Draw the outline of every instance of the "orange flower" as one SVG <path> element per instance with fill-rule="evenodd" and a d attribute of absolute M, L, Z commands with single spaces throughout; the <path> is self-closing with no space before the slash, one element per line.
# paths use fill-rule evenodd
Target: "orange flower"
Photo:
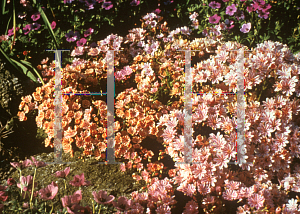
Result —
<path fill-rule="evenodd" d="M 130 127 L 129 128 L 127 131 L 129 134 L 133 136 L 136 132 L 136 128 L 132 126 Z"/>
<path fill-rule="evenodd" d="M 132 139 L 132 142 L 136 144 L 143 142 L 142 141 L 142 139 L 140 137 L 136 136 L 135 135 Z"/>
<path fill-rule="evenodd" d="M 121 118 L 125 117 L 124 116 L 124 112 L 122 110 L 118 109 L 116 111 L 116 115 Z"/>
<path fill-rule="evenodd" d="M 27 117 L 26 117 L 24 112 L 23 111 L 19 111 L 17 115 L 18 116 L 20 121 L 26 121 L 27 119 Z"/>
<path fill-rule="evenodd" d="M 49 147 L 53 148 L 54 147 L 53 142 L 52 143 L 50 138 L 49 140 L 49 137 L 45 139 L 45 147 L 51 146 Z"/>
<path fill-rule="evenodd" d="M 80 138 L 76 136 L 76 145 L 78 148 L 82 148 L 83 147 L 85 143 L 82 139 L 83 138 Z"/>
<path fill-rule="evenodd" d="M 74 117 L 74 111 L 68 111 L 67 116 L 67 117 L 72 118 Z"/>

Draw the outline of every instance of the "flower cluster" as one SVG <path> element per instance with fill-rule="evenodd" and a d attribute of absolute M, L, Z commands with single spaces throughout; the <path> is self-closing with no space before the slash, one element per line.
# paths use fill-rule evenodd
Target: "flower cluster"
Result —
<path fill-rule="evenodd" d="M 101 54 L 109 49 L 121 50 L 125 53 L 119 54 L 115 67 L 125 64 L 115 75 L 117 80 L 126 80 L 134 75 L 137 87 L 124 90 L 116 96 L 116 115 L 118 119 L 115 123 L 115 157 L 129 160 L 121 166 L 121 170 L 136 168 L 140 173 L 132 176 L 138 180 L 144 180 L 152 185 L 148 190 L 148 195 L 135 196 L 135 200 L 145 204 L 148 199 L 147 207 L 158 213 L 169 213 L 174 202 L 170 192 L 172 186 L 193 199 L 185 206 L 185 213 L 197 212 L 198 206 L 205 211 L 212 210 L 217 213 L 222 211 L 222 200 L 241 200 L 245 205 L 238 208 L 241 212 L 255 209 L 260 211 L 265 208 L 273 210 L 282 205 L 281 197 L 287 198 L 285 191 L 289 189 L 299 193 L 299 168 L 291 169 L 290 164 L 300 157 L 299 132 L 297 117 L 300 110 L 299 103 L 295 96 L 299 96 L 299 61 L 286 46 L 280 43 L 268 41 L 246 54 L 244 66 L 244 89 L 246 93 L 245 124 L 245 136 L 244 148 L 236 149 L 237 101 L 236 96 L 221 94 L 224 92 L 237 93 L 237 49 L 246 48 L 237 43 L 215 41 L 205 38 L 188 41 L 181 38 L 188 38 L 190 31 L 186 26 L 167 33 L 166 24 L 159 24 L 160 17 L 152 13 L 144 17 L 143 28 L 136 28 L 130 31 L 124 43 L 122 37 L 111 35 L 99 42 L 96 48 L 84 47 L 79 51 L 75 50 L 71 53 L 76 57 L 86 52 L 95 58 L 91 61 L 75 58 L 72 64 L 63 68 L 62 93 L 88 92 L 91 86 L 96 87 L 98 82 L 107 77 L 107 59 Z M 72 155 L 74 146 L 82 148 L 85 155 L 93 155 L 100 159 L 106 148 L 107 139 L 106 120 L 107 107 L 105 102 L 82 96 L 64 95 L 62 104 L 63 114 L 63 149 Z M 192 122 L 193 126 L 192 153 L 193 164 L 175 165 L 176 169 L 168 172 L 174 183 L 168 180 L 158 181 L 155 176 L 164 166 L 161 162 L 149 163 L 145 166 L 140 162 L 144 158 L 152 159 L 153 152 L 141 147 L 141 143 L 148 135 L 166 146 L 165 152 L 176 162 L 183 162 L 185 154 L 184 123 L 187 112 L 183 110 L 184 98 L 184 58 L 174 51 L 181 49 L 189 49 L 200 50 L 198 56 L 211 55 L 211 57 L 198 63 L 191 69 L 193 85 L 201 95 L 192 94 Z M 19 116 L 20 120 L 26 120 L 25 114 L 34 109 L 40 110 L 36 120 L 38 127 L 44 127 L 48 135 L 45 144 L 53 148 L 54 88 L 54 77 L 45 86 L 37 88 L 36 92 L 21 99 Z M 170 106 L 166 106 L 156 99 L 158 92 L 168 87 L 168 94 L 179 98 Z M 132 207 L 138 212 L 143 209 L 139 205 L 128 199 L 122 198 L 114 205 L 124 212 Z M 239 167 L 243 170 L 240 174 L 230 168 L 230 164 L 243 149 L 246 153 Z M 287 206 L 291 212 L 298 209 L 294 200 L 290 200 Z M 276 176 L 284 188 L 270 181 Z M 84 184 L 84 178 L 79 177 L 72 182 Z M 200 207 L 197 203 L 196 195 L 203 201 Z M 44 68 L 53 71 L 54 63 Z M 209 136 L 202 131 L 202 127 L 211 132 Z M 265 92 L 267 81 L 272 86 Z M 71 209 L 74 204 L 70 203 L 67 207 Z M 261 96 L 265 99 L 260 104 Z"/>

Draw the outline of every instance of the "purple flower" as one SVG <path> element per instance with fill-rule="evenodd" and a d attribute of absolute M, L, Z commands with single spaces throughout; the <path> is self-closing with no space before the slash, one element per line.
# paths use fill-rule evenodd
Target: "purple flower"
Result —
<path fill-rule="evenodd" d="M 104 8 L 106 10 L 110 10 L 113 6 L 114 5 L 110 2 L 112 1 L 107 1 L 109 2 L 104 2 L 102 6 L 102 8 Z"/>
<path fill-rule="evenodd" d="M 80 36 L 78 32 L 77 31 L 73 32 L 74 31 L 70 31 L 64 36 L 68 38 L 66 39 L 68 42 L 72 42 L 78 40 Z"/>
<path fill-rule="evenodd" d="M 37 30 L 42 26 L 40 24 L 36 23 L 32 23 L 31 29 L 32 28 L 33 30 Z"/>
<path fill-rule="evenodd" d="M 210 17 L 209 18 L 209 22 L 212 24 L 216 24 L 220 21 L 221 17 L 216 14 Z"/>
<path fill-rule="evenodd" d="M 27 24 L 23 29 L 25 35 L 26 35 L 32 30 L 31 25 L 32 24 Z"/>
<path fill-rule="evenodd" d="M 221 4 L 217 2 L 213 1 L 209 3 L 209 5 L 212 9 L 216 9 L 221 7 Z"/>
<path fill-rule="evenodd" d="M 77 43 L 77 46 L 84 46 L 84 44 L 88 41 L 84 38 L 82 38 L 78 41 L 77 41 L 76 45 Z"/>
<path fill-rule="evenodd" d="M 235 5 L 235 4 L 230 5 L 232 6 L 227 6 L 226 10 L 226 14 L 230 15 L 231 17 L 237 10 L 237 9 Z"/>
<path fill-rule="evenodd" d="M 242 18 L 242 20 L 246 18 L 245 17 L 243 11 L 239 10 L 237 10 L 235 17 L 237 20 L 241 20 Z"/>
<path fill-rule="evenodd" d="M 239 30 L 244 33 L 248 33 L 250 31 L 251 27 L 251 23 L 246 23 L 248 24 L 243 24 L 241 29 Z"/>
<path fill-rule="evenodd" d="M 91 35 L 94 31 L 94 29 L 90 28 L 88 29 L 84 32 L 84 37 L 87 37 Z"/>
<path fill-rule="evenodd" d="M 40 19 L 40 13 L 38 12 L 34 14 L 31 16 L 31 19 L 34 21 L 38 21 L 36 20 Z"/>
<path fill-rule="evenodd" d="M 6 35 L 10 36 L 14 34 L 14 27 L 8 30 L 8 34 Z M 21 28 L 17 27 L 16 30 L 17 31 Z"/>
<path fill-rule="evenodd" d="M 64 0 L 64 4 L 69 3 L 71 3 L 75 0 Z"/>
<path fill-rule="evenodd" d="M 51 24 L 52 31 L 54 29 L 55 29 L 56 26 L 56 22 L 54 20 Z"/>
<path fill-rule="evenodd" d="M 130 5 L 133 6 L 137 6 L 141 3 L 140 2 L 139 0 L 132 0 L 134 1 L 130 2 Z"/>

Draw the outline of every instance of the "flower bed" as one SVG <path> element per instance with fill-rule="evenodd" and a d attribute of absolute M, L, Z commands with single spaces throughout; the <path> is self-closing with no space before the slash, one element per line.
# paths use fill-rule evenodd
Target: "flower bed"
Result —
<path fill-rule="evenodd" d="M 131 177 L 137 181 L 143 181 L 147 186 L 147 191 L 133 191 L 131 198 L 119 197 L 118 202 L 99 189 L 93 193 L 92 204 L 79 205 L 83 196 L 81 190 L 71 192 L 57 200 L 62 202 L 63 212 L 74 213 L 96 213 L 104 208 L 111 212 L 118 210 L 125 213 L 177 213 L 180 208 L 185 213 L 228 213 L 235 212 L 231 207 L 236 207 L 239 212 L 272 212 L 294 213 L 300 210 L 294 195 L 300 192 L 299 137 L 299 73 L 299 54 L 295 57 L 286 45 L 276 42 L 266 41 L 245 54 L 245 92 L 246 102 L 245 137 L 245 160 L 249 163 L 238 166 L 228 165 L 236 156 L 235 146 L 236 138 L 236 97 L 221 92 L 236 92 L 236 64 L 237 54 L 234 50 L 247 47 L 235 42 L 224 42 L 219 39 L 204 38 L 189 40 L 190 29 L 184 27 L 168 32 L 167 23 L 161 24 L 162 18 L 152 13 L 143 17 L 143 27 L 134 29 L 124 38 L 112 34 L 105 39 L 97 42 L 97 47 L 79 46 L 71 52 L 71 56 L 80 58 L 74 58 L 73 63 L 62 68 L 62 93 L 91 92 L 106 92 L 107 60 L 104 53 L 108 50 L 124 50 L 115 56 L 116 99 L 115 138 L 115 156 L 118 161 L 125 162 L 119 166 L 121 171 L 136 170 Z M 106 119 L 107 106 L 104 98 L 97 96 L 84 96 L 64 95 L 62 104 L 63 114 L 63 151 L 73 157 L 77 151 L 88 160 L 104 161 L 107 140 Z M 54 60 L 48 65 L 48 60 L 43 60 L 42 65 L 44 75 L 49 77 L 44 86 L 37 88 L 33 94 L 22 98 L 18 114 L 20 121 L 26 121 L 28 113 L 37 112 L 36 122 L 38 127 L 44 129 L 48 136 L 45 140 L 45 146 L 53 148 L 54 127 Z M 17 191 L 20 187 L 23 201 L 19 202 L 28 213 L 31 208 L 61 213 L 50 205 L 59 192 L 56 182 L 47 182 L 37 187 L 34 183 L 37 175 L 37 168 L 44 166 L 43 162 L 24 160 L 22 167 L 19 163 L 11 163 L 16 168 L 34 166 L 34 175 L 31 170 L 26 177 L 20 175 L 20 182 L 17 186 L 11 178 L 6 184 Z M 200 95 L 192 94 L 192 114 L 193 138 L 192 153 L 193 161 L 202 164 L 174 164 L 184 160 L 184 138 L 183 133 L 185 113 L 184 104 L 184 54 L 175 51 L 188 49 L 200 51 L 192 53 L 193 59 L 199 62 L 192 65 L 193 93 L 211 93 Z M 141 145 L 149 138 L 157 145 L 163 146 L 164 150 L 157 152 Z M 88 185 L 84 178 L 85 174 L 79 174 L 69 184 L 76 187 Z M 176 206 L 180 201 L 175 199 L 175 191 L 184 193 L 189 200 L 183 207 Z M 0 199 L 5 202 L 9 200 L 8 195 L 11 189 L 0 185 Z M 64 172 L 57 172 L 56 175 L 66 177 L 71 168 L 64 168 Z M 162 160 L 170 156 L 174 166 L 164 164 Z M 13 208 L 13 204 L 4 203 L 0 209 Z M 32 204 L 34 198 L 38 204 Z M 291 197 L 288 192 L 295 194 Z"/>

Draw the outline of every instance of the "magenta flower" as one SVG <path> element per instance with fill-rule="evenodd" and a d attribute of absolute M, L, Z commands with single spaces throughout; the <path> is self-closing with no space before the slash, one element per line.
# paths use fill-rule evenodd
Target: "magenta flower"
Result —
<path fill-rule="evenodd" d="M 70 167 L 69 167 L 65 168 L 65 170 L 61 171 L 59 171 L 55 172 L 55 176 L 59 178 L 64 178 L 68 175 L 70 171 Z"/>
<path fill-rule="evenodd" d="M 46 187 L 47 188 L 41 189 L 40 188 L 39 193 L 42 199 L 45 200 L 53 200 L 56 195 L 58 192 L 58 186 L 55 182 L 51 181 L 53 182 Z"/>
<path fill-rule="evenodd" d="M 237 10 L 236 6 L 235 5 L 235 4 L 230 5 L 232 6 L 227 6 L 226 10 L 226 14 L 230 15 L 230 16 L 234 15 L 234 14 Z"/>
<path fill-rule="evenodd" d="M 32 23 L 31 27 L 33 30 L 37 30 L 42 26 L 40 24 L 36 23 Z"/>
<path fill-rule="evenodd" d="M 84 44 L 88 41 L 84 38 L 82 38 L 78 41 L 77 41 L 76 45 L 77 43 L 77 46 L 84 46 Z"/>
<path fill-rule="evenodd" d="M 68 42 L 72 42 L 78 40 L 80 36 L 78 32 L 77 31 L 73 32 L 74 31 L 70 31 L 64 36 L 68 38 L 66 39 Z"/>
<path fill-rule="evenodd" d="M 88 29 L 84 32 L 84 37 L 87 37 L 91 35 L 94 31 L 94 29 L 90 28 Z"/>
<path fill-rule="evenodd" d="M 250 6 L 247 6 L 247 11 L 250 13 L 256 10 L 254 8 L 251 4 Z"/>
<path fill-rule="evenodd" d="M 102 8 L 104 8 L 106 10 L 110 10 L 113 6 L 114 5 L 110 2 L 112 1 L 107 1 L 109 2 L 105 2 L 102 4 Z"/>
<path fill-rule="evenodd" d="M 216 9 L 221 7 L 221 4 L 217 2 L 213 1 L 209 3 L 209 7 L 213 8 L 211 9 Z"/>
<path fill-rule="evenodd" d="M 216 14 L 210 17 L 209 18 L 209 22 L 212 24 L 216 24 L 220 21 L 221 17 Z"/>
<path fill-rule="evenodd" d="M 134 1 L 130 2 L 130 5 L 133 6 L 137 6 L 141 3 L 140 2 L 139 0 L 132 0 Z"/>
<path fill-rule="evenodd" d="M 27 24 L 23 29 L 25 35 L 27 35 L 31 30 L 31 24 Z"/>
<path fill-rule="evenodd" d="M 8 30 L 8 34 L 6 35 L 10 36 L 14 34 L 14 27 Z M 18 27 L 16 27 L 16 31 L 17 31 L 21 28 Z"/>
<path fill-rule="evenodd" d="M 251 23 L 246 23 L 248 24 L 243 24 L 241 29 L 239 30 L 244 33 L 248 33 L 250 31 L 251 27 Z"/>
<path fill-rule="evenodd" d="M 84 173 L 80 174 L 82 175 L 76 175 L 73 177 L 73 181 L 70 181 L 69 184 L 72 184 L 70 185 L 78 187 L 81 186 L 86 186 L 91 185 L 90 181 L 85 181 L 84 178 Z"/>
<path fill-rule="evenodd" d="M 51 24 L 52 31 L 54 29 L 55 29 L 56 26 L 56 22 L 54 20 Z"/>
<path fill-rule="evenodd" d="M 121 211 L 124 211 L 129 209 L 131 205 L 131 200 L 130 200 L 123 196 L 121 196 L 118 198 L 118 202 L 112 202 L 114 207 Z"/>
<path fill-rule="evenodd" d="M 98 193 L 95 191 L 92 192 L 93 197 L 94 195 L 94 200 L 99 204 L 106 204 L 111 203 L 114 199 L 115 197 L 112 195 L 107 196 L 107 192 L 105 191 L 100 190 Z"/>
<path fill-rule="evenodd" d="M 161 11 L 158 7 L 155 11 L 154 9 L 154 13 L 159 14 Z"/>
<path fill-rule="evenodd" d="M 38 12 L 34 14 L 31 16 L 31 19 L 34 21 L 38 21 L 36 20 L 40 19 L 40 13 Z"/>

